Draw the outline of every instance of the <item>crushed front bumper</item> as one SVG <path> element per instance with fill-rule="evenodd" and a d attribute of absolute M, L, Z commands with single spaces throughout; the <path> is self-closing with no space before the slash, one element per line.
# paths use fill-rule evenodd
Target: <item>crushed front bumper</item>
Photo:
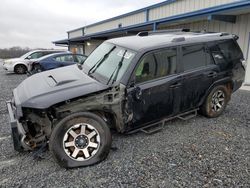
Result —
<path fill-rule="evenodd" d="M 23 141 L 25 137 L 25 132 L 23 128 L 21 123 L 15 118 L 15 112 L 14 114 L 13 109 L 12 102 L 10 101 L 6 101 L 10 120 L 10 124 L 12 133 L 12 137 L 14 146 L 14 149 L 17 151 L 21 151 L 25 150 L 25 148 L 23 144 Z"/>

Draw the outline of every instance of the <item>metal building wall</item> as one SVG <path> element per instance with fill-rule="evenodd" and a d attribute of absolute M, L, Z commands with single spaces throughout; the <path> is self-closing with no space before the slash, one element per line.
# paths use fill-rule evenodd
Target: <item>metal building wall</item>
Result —
<path fill-rule="evenodd" d="M 149 15 L 149 19 L 150 21 L 159 19 L 167 17 L 181 14 L 198 10 L 206 8 L 220 5 L 233 2 L 237 0 L 177 0 L 176 2 L 169 4 L 156 8 L 150 10 Z"/>
<path fill-rule="evenodd" d="M 126 26 L 138 24 L 143 23 L 145 22 L 146 14 L 145 12 L 141 12 L 136 14 L 128 16 L 114 20 L 110 21 L 100 24 L 92 26 L 86 27 L 85 30 L 85 34 L 88 34 L 103 31 L 118 28 L 118 25 L 121 24 L 122 24 L 122 27 L 126 27 Z"/>
<path fill-rule="evenodd" d="M 70 39 L 82 36 L 83 34 L 83 29 L 82 28 L 74 31 L 72 31 L 68 33 L 69 35 L 68 34 L 69 38 Z"/>

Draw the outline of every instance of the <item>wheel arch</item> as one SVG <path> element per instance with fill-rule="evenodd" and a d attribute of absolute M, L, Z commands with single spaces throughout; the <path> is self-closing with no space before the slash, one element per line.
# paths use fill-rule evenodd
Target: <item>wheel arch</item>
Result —
<path fill-rule="evenodd" d="M 226 86 L 227 90 L 230 94 L 229 96 L 231 96 L 231 94 L 233 90 L 233 81 L 229 78 L 224 78 L 222 79 L 217 81 L 212 84 L 208 89 L 205 94 L 202 98 L 199 104 L 200 107 L 204 102 L 211 91 L 216 87 L 220 85 L 222 85 Z M 230 98 L 229 99 L 230 101 Z"/>
<path fill-rule="evenodd" d="M 26 67 L 28 70 L 28 65 L 26 63 L 22 62 L 18 62 L 14 64 L 13 68 L 16 69 L 14 68 L 18 65 L 22 65 Z"/>

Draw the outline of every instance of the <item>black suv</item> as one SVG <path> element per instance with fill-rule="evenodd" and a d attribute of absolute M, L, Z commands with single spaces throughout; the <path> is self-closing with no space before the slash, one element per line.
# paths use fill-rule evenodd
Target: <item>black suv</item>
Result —
<path fill-rule="evenodd" d="M 151 132 L 150 127 L 164 124 L 167 120 L 175 118 L 186 119 L 194 116 L 199 112 L 207 117 L 213 118 L 218 116 L 222 113 L 230 99 L 232 93 L 241 87 L 244 79 L 243 54 L 236 41 L 238 36 L 222 33 L 188 32 L 181 30 L 179 31 L 149 32 L 142 32 L 135 36 L 119 38 L 108 40 L 102 44 L 89 56 L 81 67 L 74 65 L 37 74 L 25 79 L 13 92 L 14 98 L 7 103 L 11 124 L 14 147 L 16 151 L 31 150 L 49 144 L 50 149 L 57 162 L 62 166 L 68 168 L 91 165 L 105 159 L 109 152 L 111 144 L 111 137 L 110 128 L 122 133 L 131 133 L 141 130 L 145 132 Z"/>

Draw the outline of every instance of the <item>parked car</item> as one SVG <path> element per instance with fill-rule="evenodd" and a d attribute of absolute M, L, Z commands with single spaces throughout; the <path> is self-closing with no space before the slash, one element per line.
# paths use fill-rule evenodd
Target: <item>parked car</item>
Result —
<path fill-rule="evenodd" d="M 40 73 L 32 76 L 23 81 L 13 92 L 15 97 L 7 103 L 15 150 L 19 151 L 28 150 L 33 150 L 48 143 L 53 156 L 60 165 L 67 168 L 92 165 L 99 162 L 107 157 L 111 146 L 111 128 L 121 133 L 131 133 L 139 131 L 152 132 L 148 129 L 158 125 L 164 125 L 166 121 L 175 118 L 185 120 L 196 115 L 198 111 L 206 117 L 213 118 L 221 115 L 229 101 L 232 93 L 240 88 L 243 82 L 245 71 L 242 64 L 244 60 L 242 52 L 236 41 L 238 37 L 230 34 L 220 33 L 185 32 L 181 31 L 165 31 L 164 33 L 144 32 L 134 36 L 119 38 L 108 40 L 99 46 L 84 62 L 82 70 L 75 66 L 70 66 Z"/>
<path fill-rule="evenodd" d="M 56 54 L 51 54 L 43 57 L 35 61 L 30 62 L 28 68 L 30 74 L 34 74 L 40 72 L 49 70 L 61 67 L 72 65 L 77 63 L 80 64 L 84 64 L 82 63 L 86 60 L 87 56 L 81 54 L 63 53 L 54 53 Z"/>
<path fill-rule="evenodd" d="M 28 64 L 31 60 L 34 61 L 34 60 L 46 55 L 54 53 L 62 52 L 66 52 L 63 50 L 35 50 L 27 53 L 18 58 L 15 58 L 4 60 L 3 64 L 3 68 L 7 71 L 10 72 L 14 72 L 17 74 L 23 74 L 27 72 L 28 68 Z"/>

